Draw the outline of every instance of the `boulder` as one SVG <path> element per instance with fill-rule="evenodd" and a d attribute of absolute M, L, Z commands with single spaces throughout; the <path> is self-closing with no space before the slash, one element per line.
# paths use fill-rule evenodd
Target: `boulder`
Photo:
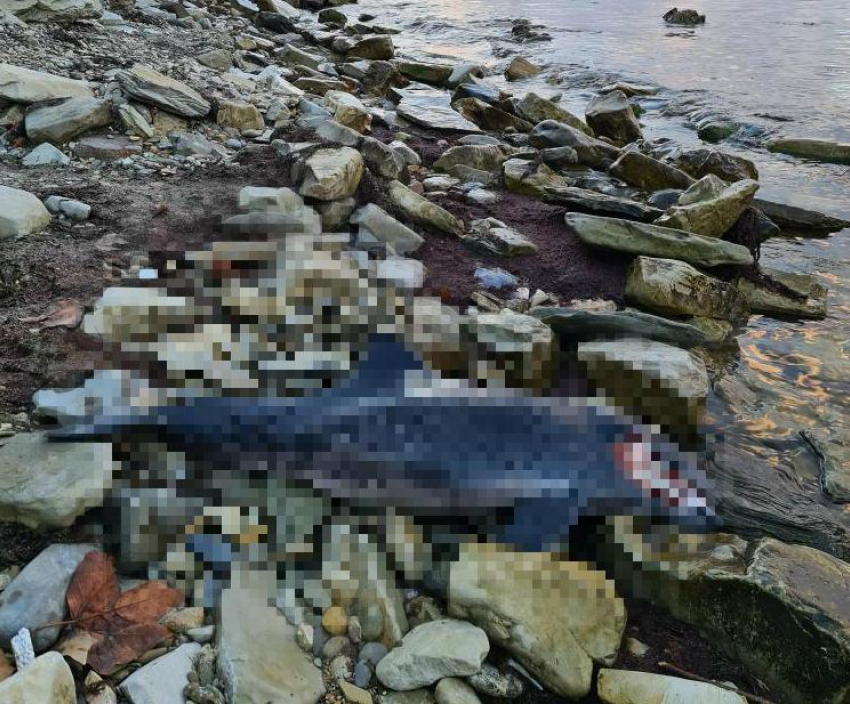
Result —
<path fill-rule="evenodd" d="M 70 164 L 70 158 L 52 144 L 44 142 L 33 149 L 21 159 L 21 164 L 26 167 L 43 166 L 51 166 L 55 165 L 62 166 Z"/>
<path fill-rule="evenodd" d="M 401 179 L 406 173 L 406 164 L 402 156 L 390 146 L 370 137 L 363 137 L 360 144 L 360 152 L 370 170 L 381 178 L 393 180 Z"/>
<path fill-rule="evenodd" d="M 634 150 L 627 150 L 611 165 L 610 170 L 611 175 L 646 192 L 657 191 L 664 189 L 687 189 L 694 183 L 694 179 L 684 172 L 677 168 Z"/>
<path fill-rule="evenodd" d="M 349 147 L 319 149 L 305 161 L 305 176 L 299 191 L 302 196 L 328 201 L 351 197 L 357 189 L 363 174 L 364 163 L 360 153 Z"/>
<path fill-rule="evenodd" d="M 806 138 L 778 138 L 770 140 L 767 144 L 769 151 L 827 163 L 850 164 L 850 144 L 818 139 Z"/>
<path fill-rule="evenodd" d="M 293 44 L 289 43 L 282 47 L 277 57 L 286 64 L 294 66 L 301 66 L 309 68 L 314 71 L 318 71 L 320 66 L 325 62 L 324 57 L 304 51 Z"/>
<path fill-rule="evenodd" d="M 97 0 L 0 0 L 0 14 L 5 10 L 25 22 L 52 22 L 56 23 L 73 22 L 84 19 L 95 19 L 101 17 L 104 11 L 102 4 Z"/>
<path fill-rule="evenodd" d="M 398 181 L 391 181 L 388 186 L 388 194 L 393 205 L 401 211 L 407 217 L 417 223 L 438 229 L 449 234 L 461 236 L 463 232 L 463 224 L 450 213 L 438 205 L 431 202 L 408 188 Z"/>
<path fill-rule="evenodd" d="M 706 19 L 705 15 L 699 13 L 695 10 L 689 9 L 681 9 L 674 7 L 666 12 L 663 17 L 664 21 L 670 24 L 689 26 L 693 26 L 705 23 Z"/>
<path fill-rule="evenodd" d="M 521 150 L 505 145 L 460 145 L 451 147 L 442 154 L 433 165 L 435 169 L 448 172 L 451 168 L 457 165 L 463 165 L 485 171 L 498 171 L 504 162 Z"/>
<path fill-rule="evenodd" d="M 238 209 L 244 212 L 259 211 L 273 211 L 293 214 L 299 212 L 304 206 L 304 201 L 298 194 L 288 188 L 274 188 L 245 186 L 238 193 Z"/>
<path fill-rule="evenodd" d="M 109 161 L 141 154 L 143 150 L 141 145 L 124 137 L 109 138 L 104 136 L 89 136 L 78 139 L 73 150 L 75 155 L 79 158 L 88 158 Z"/>
<path fill-rule="evenodd" d="M 841 230 L 850 227 L 850 222 L 840 219 L 831 217 L 821 213 L 785 204 L 781 204 L 757 198 L 753 200 L 753 206 L 765 215 L 784 231 L 794 233 L 824 234 Z"/>
<path fill-rule="evenodd" d="M 521 80 L 533 77 L 539 74 L 542 69 L 524 57 L 516 56 L 509 64 L 505 70 L 505 78 L 509 81 L 514 81 Z"/>
<path fill-rule="evenodd" d="M 358 242 L 362 237 L 362 231 L 366 232 L 378 241 L 391 246 L 396 253 L 402 255 L 410 254 L 418 250 L 425 241 L 421 236 L 389 215 L 377 205 L 370 203 L 356 211 L 351 217 L 350 222 L 360 228 L 361 232 L 358 236 Z"/>
<path fill-rule="evenodd" d="M 123 694 L 134 704 L 185 704 L 183 691 L 187 683 L 187 676 L 193 669 L 193 661 L 201 651 L 201 646 L 196 643 L 186 643 L 145 665 L 134 672 L 121 683 L 120 688 Z"/>
<path fill-rule="evenodd" d="M 435 689 L 435 697 L 438 704 L 482 704 L 474 689 L 464 680 L 452 677 L 440 680 Z"/>
<path fill-rule="evenodd" d="M 399 116 L 410 122 L 423 127 L 440 131 L 466 132 L 477 133 L 482 131 L 479 127 L 462 116 L 449 105 L 432 96 L 418 96 L 406 94 L 397 105 L 397 112 Z"/>
<path fill-rule="evenodd" d="M 766 268 L 762 268 L 761 273 L 779 284 L 781 288 L 743 278 L 736 279 L 735 284 L 746 298 L 752 312 L 783 318 L 824 319 L 827 313 L 827 288 L 818 282 L 815 276 L 808 274 L 795 274 Z"/>
<path fill-rule="evenodd" d="M 93 98 L 94 94 L 87 82 L 67 78 L 48 73 L 40 72 L 4 63 L 0 67 L 0 99 L 16 103 L 22 103 L 26 104 L 65 98 L 82 97 Z"/>
<path fill-rule="evenodd" d="M 52 219 L 50 213 L 36 196 L 26 191 L 0 185 L 0 238 L 21 236 L 40 231 L 49 225 Z"/>
<path fill-rule="evenodd" d="M 528 92 L 516 105 L 518 115 L 534 125 L 547 120 L 551 120 L 562 123 L 587 134 L 592 137 L 594 132 L 579 118 L 555 103 L 532 92 Z"/>
<path fill-rule="evenodd" d="M 712 267 L 726 264 L 749 265 L 753 263 L 753 257 L 749 250 L 742 246 L 714 238 L 707 237 L 669 228 L 623 220 L 572 213 L 565 215 L 566 223 L 582 241 L 588 244 L 631 254 L 676 259 L 700 266 Z"/>
<path fill-rule="evenodd" d="M 374 60 L 388 60 L 393 58 L 394 54 L 394 46 L 391 37 L 387 35 L 377 35 L 364 38 L 355 43 L 353 47 L 347 53 L 347 58 L 358 58 Z"/>
<path fill-rule="evenodd" d="M 0 701 L 10 704 L 77 704 L 76 689 L 73 675 L 63 656 L 56 652 L 47 652 L 37 658 L 27 667 L 0 682 Z"/>
<path fill-rule="evenodd" d="M 414 259 L 398 257 L 389 257 L 377 262 L 376 273 L 378 278 L 390 283 L 398 289 L 413 291 L 423 286 L 427 272 L 422 262 Z"/>
<path fill-rule="evenodd" d="M 394 65 L 386 61 L 373 60 L 368 62 L 368 66 L 361 69 L 363 73 L 359 79 L 364 91 L 367 95 L 385 96 L 392 87 L 407 85 L 409 81 L 400 74 Z M 357 62 L 358 66 L 363 62 Z M 350 63 L 343 66 L 351 66 Z"/>
<path fill-rule="evenodd" d="M 659 217 L 663 211 L 626 198 L 608 195 L 586 189 L 566 186 L 546 189 L 543 198 L 544 202 L 556 205 L 566 206 L 567 210 L 612 217 L 650 222 Z"/>
<path fill-rule="evenodd" d="M 472 249 L 485 253 L 506 256 L 516 256 L 538 253 L 538 247 L 532 242 L 512 228 L 494 218 L 486 218 L 472 221 L 468 234 L 462 236 L 462 242 Z"/>
<path fill-rule="evenodd" d="M 733 691 L 705 683 L 643 672 L 607 669 L 601 669 L 597 681 L 597 690 L 599 697 L 604 704 L 661 704 L 679 702 L 690 704 L 747 704 L 747 700 Z"/>
<path fill-rule="evenodd" d="M 586 121 L 596 135 L 607 137 L 616 144 L 625 145 L 642 138 L 642 130 L 633 109 L 626 95 L 620 91 L 614 91 L 595 97 L 586 108 Z"/>
<path fill-rule="evenodd" d="M 271 701 L 285 701 L 291 704 L 315 704 L 326 693 L 321 672 L 295 642 L 296 628 L 287 622 L 277 609 L 269 604 L 274 574 L 265 580 L 258 579 L 256 584 L 244 584 L 224 590 L 221 597 L 220 622 L 216 629 L 218 675 L 224 685 L 224 692 L 228 701 L 234 704 L 252 704 Z"/>
<path fill-rule="evenodd" d="M 399 72 L 404 76 L 412 80 L 442 87 L 447 83 L 452 73 L 453 67 L 449 65 L 443 64 L 407 61 L 400 61 L 396 65 Z"/>
<path fill-rule="evenodd" d="M 233 66 L 233 58 L 231 53 L 224 49 L 212 49 L 196 56 L 196 60 L 203 65 L 218 71 L 227 71 Z"/>
<path fill-rule="evenodd" d="M 680 150 L 674 155 L 673 160 L 677 167 L 695 179 L 699 179 L 708 174 L 713 174 L 728 182 L 734 182 L 739 180 L 748 179 L 758 180 L 759 176 L 757 168 L 753 162 L 742 157 L 729 154 L 711 147 L 700 147 L 692 149 Z"/>
<path fill-rule="evenodd" d="M 473 97 L 458 99 L 452 103 L 452 107 L 460 113 L 463 117 L 484 129 L 501 132 L 510 129 L 525 133 L 531 131 L 533 124 L 513 114 Z"/>
<path fill-rule="evenodd" d="M 319 123 L 315 128 L 315 133 L 321 140 L 355 148 L 359 146 L 362 138 L 360 133 L 349 127 L 344 126 L 332 119 L 328 119 Z"/>
<path fill-rule="evenodd" d="M 25 130 L 29 139 L 34 143 L 49 142 L 55 145 L 60 145 L 87 131 L 109 125 L 112 119 L 110 104 L 107 100 L 80 97 L 67 100 L 59 104 L 40 107 L 28 111 L 25 118 Z"/>
<path fill-rule="evenodd" d="M 224 127 L 228 127 L 240 130 L 261 130 L 265 129 L 265 122 L 258 108 L 252 104 L 241 102 L 223 100 L 219 102 L 216 117 L 216 123 Z"/>
<path fill-rule="evenodd" d="M 576 151 L 580 163 L 593 168 L 602 170 L 606 169 L 616 160 L 620 153 L 619 149 L 607 143 L 589 136 L 582 131 L 565 124 L 550 120 L 545 120 L 534 127 L 529 136 L 529 144 L 534 147 L 543 149 L 568 146 Z"/>
<path fill-rule="evenodd" d="M 546 164 L 516 158 L 506 161 L 503 165 L 503 177 L 506 190 L 541 199 L 549 189 L 558 189 L 568 186 L 568 181 L 550 168 Z"/>
<path fill-rule="evenodd" d="M 371 125 L 372 117 L 368 110 L 358 98 L 348 92 L 332 90 L 325 93 L 325 97 L 334 115 L 334 119 L 337 123 L 361 133 L 368 131 Z"/>
<path fill-rule="evenodd" d="M 0 645 L 8 649 L 12 638 L 22 627 L 30 630 L 35 651 L 41 652 L 49 648 L 57 639 L 62 627 L 46 625 L 63 621 L 67 614 L 65 595 L 72 576 L 86 554 L 96 549 L 93 545 L 56 543 L 46 548 L 24 567 L 0 595 Z"/>
<path fill-rule="evenodd" d="M 400 645 L 389 652 L 377 665 L 376 674 L 383 686 L 400 691 L 407 691 L 430 685 L 446 677 L 460 677 L 474 674 L 480 670 L 481 665 L 489 651 L 489 641 L 483 630 L 469 623 L 450 619 L 443 619 L 419 625 L 404 636 Z"/>
<path fill-rule="evenodd" d="M 153 105 L 180 116 L 188 118 L 203 118 L 210 112 L 211 106 L 197 91 L 178 81 L 164 75 L 145 65 L 137 64 L 130 69 L 119 71 L 116 75 L 116 79 L 125 93 L 142 103 Z"/>
<path fill-rule="evenodd" d="M 539 152 L 542 159 L 548 166 L 558 171 L 570 168 L 574 165 L 579 163 L 578 154 L 574 148 L 567 146 L 544 149 Z"/>
<path fill-rule="evenodd" d="M 733 183 L 716 194 L 710 192 L 706 198 L 698 196 L 696 200 L 693 191 L 701 187 L 702 181 L 684 193 L 679 199 L 679 203 L 655 221 L 656 225 L 677 229 L 708 237 L 721 237 L 730 230 L 751 203 L 760 184 L 756 181 L 747 179 Z M 710 175 L 705 178 L 717 178 Z"/>
<path fill-rule="evenodd" d="M 141 137 L 144 139 L 153 139 L 155 135 L 155 131 L 148 118 L 138 109 L 129 103 L 118 105 L 117 110 L 120 119 L 124 127 L 130 134 Z"/>
<path fill-rule="evenodd" d="M 626 298 L 638 306 L 663 315 L 680 316 L 704 316 L 739 323 L 746 321 L 749 315 L 747 300 L 737 287 L 702 273 L 684 262 L 671 259 L 660 259 L 641 256 L 637 258 L 630 268 L 627 279 Z"/>

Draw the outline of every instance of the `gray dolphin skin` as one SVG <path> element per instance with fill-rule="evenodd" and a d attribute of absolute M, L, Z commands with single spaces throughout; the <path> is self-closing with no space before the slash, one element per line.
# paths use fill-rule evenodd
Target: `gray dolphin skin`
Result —
<path fill-rule="evenodd" d="M 659 433 L 612 408 L 563 398 L 537 397 L 443 382 L 425 372 L 420 361 L 393 339 L 374 338 L 355 372 L 346 382 L 314 395 L 289 398 L 199 397 L 174 405 L 101 415 L 51 433 L 54 440 L 96 439 L 110 441 L 144 437 L 202 458 L 218 471 L 261 466 L 272 475 L 267 481 L 299 482 L 359 510 L 378 510 L 390 506 L 424 520 L 468 520 L 470 531 L 483 524 L 488 537 L 531 551 L 547 550 L 566 537 L 581 517 L 617 514 L 649 516 L 697 530 L 709 528 L 714 515 L 695 454 L 683 451 Z"/>

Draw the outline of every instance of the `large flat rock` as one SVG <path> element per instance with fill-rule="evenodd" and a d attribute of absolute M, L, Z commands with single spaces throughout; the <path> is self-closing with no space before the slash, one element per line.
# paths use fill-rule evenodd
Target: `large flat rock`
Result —
<path fill-rule="evenodd" d="M 99 0 L 0 0 L 0 11 L 6 10 L 26 22 L 71 22 L 83 19 L 100 18 L 103 13 L 103 6 Z"/>
<path fill-rule="evenodd" d="M 0 65 L 0 98 L 13 102 L 26 104 L 62 98 L 83 97 L 91 98 L 95 96 L 88 83 L 63 77 L 48 73 L 36 71 L 4 63 Z"/>
<path fill-rule="evenodd" d="M 462 116 L 449 105 L 447 96 L 443 98 L 427 95 L 405 94 L 397 106 L 398 115 L 415 124 L 434 130 L 473 133 L 482 132 L 479 127 Z"/>
<path fill-rule="evenodd" d="M 28 138 L 34 143 L 49 142 L 55 145 L 60 145 L 87 131 L 109 125 L 112 119 L 111 106 L 107 100 L 80 97 L 68 100 L 60 104 L 42 107 L 29 111 L 25 118 L 25 128 Z"/>
<path fill-rule="evenodd" d="M 154 105 L 174 114 L 189 118 L 202 118 L 209 113 L 211 106 L 198 92 L 181 82 L 160 73 L 148 66 L 137 64 L 130 69 L 121 71 L 115 76 L 123 90 L 132 97 L 141 102 Z"/>

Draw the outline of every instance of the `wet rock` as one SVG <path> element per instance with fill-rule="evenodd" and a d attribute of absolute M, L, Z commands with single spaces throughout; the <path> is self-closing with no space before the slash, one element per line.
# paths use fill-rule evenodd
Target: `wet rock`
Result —
<path fill-rule="evenodd" d="M 491 145 L 458 145 L 450 148 L 444 152 L 434 164 L 435 169 L 446 171 L 459 164 L 485 171 L 498 171 L 503 163 L 521 150 L 504 145 L 495 146 Z"/>
<path fill-rule="evenodd" d="M 606 169 L 616 160 L 620 153 L 619 149 L 607 143 L 589 136 L 583 132 L 565 124 L 550 120 L 545 120 L 534 127 L 529 136 L 529 144 L 534 147 L 543 149 L 568 146 L 576 151 L 580 163 L 598 169 Z"/>
<path fill-rule="evenodd" d="M 769 151 L 827 163 L 850 164 L 850 144 L 818 139 L 806 138 L 778 138 L 770 140 L 767 144 Z"/>
<path fill-rule="evenodd" d="M 187 683 L 187 675 L 193 670 L 193 659 L 202 650 L 198 643 L 187 643 L 147 664 L 124 680 L 120 686 L 122 693 L 134 704 L 184 704 L 185 700 L 183 690 Z"/>
<path fill-rule="evenodd" d="M 813 275 L 789 273 L 763 268 L 762 273 L 788 289 L 789 293 L 778 291 L 771 287 L 742 278 L 736 280 L 736 285 L 747 299 L 752 312 L 781 317 L 815 319 L 822 319 L 826 317 L 827 309 L 827 290 Z"/>
<path fill-rule="evenodd" d="M 629 270 L 626 287 L 626 298 L 639 306 L 662 315 L 683 316 L 703 316 L 721 319 L 736 323 L 745 321 L 749 314 L 747 299 L 734 285 L 723 282 L 700 272 L 684 262 L 670 259 L 659 259 L 641 256 L 636 259 Z"/>
<path fill-rule="evenodd" d="M 677 229 L 708 237 L 722 237 L 736 222 L 751 203 L 759 186 L 758 182 L 746 179 L 728 186 L 716 194 L 709 193 L 707 198 L 701 197 L 694 201 L 693 189 L 700 188 L 700 182 L 684 193 L 679 200 L 679 204 L 669 210 L 654 223 L 660 226 Z"/>
<path fill-rule="evenodd" d="M 501 132 L 510 129 L 525 133 L 530 131 L 534 127 L 531 123 L 474 97 L 455 100 L 452 105 L 463 117 L 484 129 Z"/>
<path fill-rule="evenodd" d="M 55 652 L 48 652 L 35 659 L 31 665 L 0 682 L 0 701 L 16 704 L 77 704 L 75 684 L 72 672 L 62 656 Z"/>
<path fill-rule="evenodd" d="M 112 119 L 110 104 L 105 100 L 81 97 L 71 99 L 59 104 L 41 107 L 28 111 L 25 118 L 25 128 L 28 138 L 35 143 L 49 142 L 55 145 L 60 145 L 87 131 L 109 125 Z"/>
<path fill-rule="evenodd" d="M 110 161 L 142 153 L 142 145 L 123 137 L 116 137 L 112 139 L 98 136 L 91 136 L 80 139 L 74 147 L 74 154 L 80 158 L 89 158 Z"/>
<path fill-rule="evenodd" d="M 446 677 L 471 675 L 478 671 L 489 650 L 489 642 L 484 631 L 466 622 L 448 619 L 423 624 L 410 631 L 403 639 L 401 645 L 393 649 L 379 663 L 375 672 L 384 686 L 400 691 L 412 690 L 432 684 Z"/>
<path fill-rule="evenodd" d="M 391 36 L 386 35 L 378 35 L 362 39 L 354 44 L 347 54 L 348 58 L 358 58 L 374 60 L 388 60 L 393 58 L 394 54 L 394 47 Z"/>
<path fill-rule="evenodd" d="M 321 149 L 317 151 L 306 160 L 305 167 L 306 175 L 298 192 L 303 196 L 328 201 L 351 197 L 357 189 L 363 173 L 364 165 L 363 159 L 357 151 L 349 147 L 341 147 L 336 149 L 332 148 Z"/>
<path fill-rule="evenodd" d="M 66 618 L 65 594 L 73 574 L 86 554 L 96 548 L 92 545 L 78 544 L 54 544 L 39 553 L 20 573 L 0 595 L 0 644 L 7 648 L 12 639 L 21 628 L 28 628 L 32 635 L 33 645 L 37 653 L 43 651 L 52 645 L 58 637 L 62 626 L 53 626 L 42 628 L 45 624 L 61 622 Z"/>
<path fill-rule="evenodd" d="M 408 94 L 401 100 L 397 106 L 398 115 L 413 123 L 430 129 L 463 132 L 481 132 L 480 127 L 466 119 L 447 104 L 443 104 L 431 96 L 413 96 Z"/>
<path fill-rule="evenodd" d="M 358 226 L 380 242 L 390 245 L 395 252 L 402 255 L 410 254 L 418 250 L 424 242 L 423 238 L 414 231 L 393 218 L 377 205 L 370 203 L 356 211 L 351 218 L 351 223 Z M 371 630 L 367 621 L 361 618 L 365 640 L 370 640 Z M 381 628 L 383 624 L 381 619 Z"/>
<path fill-rule="evenodd" d="M 182 83 L 158 72 L 148 66 L 137 64 L 130 69 L 119 71 L 115 76 L 124 92 L 140 102 L 156 106 L 180 116 L 188 118 L 203 118 L 209 113 L 211 106 L 197 91 Z"/>
<path fill-rule="evenodd" d="M 424 198 L 397 181 L 392 181 L 388 186 L 388 194 L 392 203 L 411 220 L 420 224 L 435 228 L 449 234 L 462 235 L 463 231 L 463 224 L 449 212 Z"/>
<path fill-rule="evenodd" d="M 334 26 L 342 28 L 347 24 L 348 20 L 347 16 L 342 12 L 335 8 L 329 7 L 319 11 L 317 18 L 320 23 Z"/>
<path fill-rule="evenodd" d="M 221 126 L 234 128 L 240 130 L 261 130 L 265 129 L 265 121 L 257 108 L 254 104 L 232 101 L 220 101 L 218 107 L 216 118 L 216 123 Z"/>
<path fill-rule="evenodd" d="M 403 158 L 391 147 L 371 137 L 363 137 L 360 146 L 360 152 L 370 170 L 382 178 L 393 180 L 401 179 L 406 173 L 406 165 Z"/>
<path fill-rule="evenodd" d="M 601 701 L 607 704 L 652 704 L 664 702 L 682 701 L 691 704 L 746 704 L 746 699 L 732 691 L 709 684 L 649 673 L 620 670 L 602 669 L 598 677 L 598 693 Z"/>
<path fill-rule="evenodd" d="M 820 466 L 820 477 L 824 492 L 831 500 L 841 503 L 850 503 L 850 441 L 842 436 L 841 432 L 830 428 L 813 428 L 802 431 L 802 435 L 810 444 L 818 457 Z"/>
<path fill-rule="evenodd" d="M 593 130 L 579 118 L 550 100 L 543 98 L 533 92 L 528 92 L 517 104 L 517 110 L 520 116 L 535 125 L 546 120 L 551 120 L 568 125 L 593 137 Z"/>
<path fill-rule="evenodd" d="M 575 211 L 599 215 L 650 222 L 659 217 L 662 211 L 628 199 L 615 196 L 606 195 L 595 191 L 572 187 L 547 188 L 543 198 L 544 202 L 567 207 L 571 211 Z"/>
<path fill-rule="evenodd" d="M 407 84 L 410 82 L 400 74 L 394 65 L 386 61 L 371 61 L 360 79 L 363 89 L 366 94 L 379 96 L 385 96 L 392 87 L 399 87 Z"/>
<path fill-rule="evenodd" d="M 677 167 L 694 178 L 699 179 L 709 174 L 713 174 L 728 182 L 733 182 L 745 179 L 758 180 L 759 176 L 758 171 L 753 162 L 742 157 L 732 155 L 710 147 L 700 147 L 695 149 L 682 150 L 674 155 L 674 162 Z"/>
<path fill-rule="evenodd" d="M 372 118 L 370 113 L 360 100 L 348 92 L 331 90 L 324 95 L 334 114 L 334 119 L 337 123 L 361 133 L 368 131 L 371 125 Z"/>
<path fill-rule="evenodd" d="M 464 549 L 460 559 L 452 563 L 449 584 L 449 610 L 452 615 L 473 620 L 485 630 L 493 641 L 508 650 L 545 686 L 557 695 L 575 699 L 585 696 L 591 688 L 594 662 L 612 664 L 616 657 L 625 624 L 625 608 L 602 572 L 594 572 L 579 564 L 558 560 L 547 554 L 510 553 L 492 546 L 475 545 Z"/>
<path fill-rule="evenodd" d="M 572 147 L 565 146 L 560 147 L 545 149 L 540 152 L 540 156 L 547 165 L 556 170 L 563 170 L 579 163 L 578 154 Z"/>
<path fill-rule="evenodd" d="M 671 24 L 690 26 L 704 24 L 706 19 L 705 14 L 700 14 L 696 11 L 691 9 L 679 9 L 675 7 L 666 12 L 663 17 L 664 21 Z"/>
<path fill-rule="evenodd" d="M 451 677 L 440 680 L 435 690 L 435 697 L 438 704 L 481 704 L 480 700 L 475 691 L 468 683 L 461 679 Z"/>
<path fill-rule="evenodd" d="M 558 189 L 568 186 L 568 181 L 543 163 L 532 162 L 521 159 L 510 159 L 503 164 L 503 177 L 506 190 L 540 199 L 551 189 Z"/>
<path fill-rule="evenodd" d="M 721 240 L 649 224 L 573 213 L 568 213 L 565 217 L 567 225 L 574 230 L 580 239 L 588 244 L 633 254 L 676 259 L 696 265 L 711 267 L 726 264 L 747 265 L 753 262 L 752 254 L 745 247 Z"/>
<path fill-rule="evenodd" d="M 70 164 L 70 158 L 50 143 L 43 143 L 30 151 L 21 161 L 22 165 L 26 167 L 49 166 L 64 166 Z"/>
<path fill-rule="evenodd" d="M 461 238 L 463 243 L 473 249 L 487 253 L 505 256 L 516 256 L 538 253 L 538 247 L 532 242 L 512 228 L 494 218 L 487 218 L 472 221 L 469 232 Z"/>
<path fill-rule="evenodd" d="M 699 126 L 697 131 L 698 135 L 702 140 L 713 143 L 717 143 L 729 138 L 736 134 L 739 130 L 741 126 L 737 122 L 723 121 L 709 121 Z"/>
<path fill-rule="evenodd" d="M 642 138 L 642 132 L 640 126 L 626 95 L 618 90 L 595 97 L 586 107 L 586 121 L 596 135 L 607 137 L 616 144 L 625 145 Z"/>
<path fill-rule="evenodd" d="M 481 81 L 475 81 L 462 84 L 456 88 L 451 97 L 452 103 L 465 98 L 475 98 L 487 104 L 495 104 L 504 99 L 505 94 L 495 86 Z"/>
<path fill-rule="evenodd" d="M 634 150 L 625 151 L 610 167 L 610 174 L 644 191 L 656 191 L 664 189 L 687 189 L 695 182 L 689 175 L 677 168 Z"/>
<path fill-rule="evenodd" d="M 5 186 L 0 186 L 0 238 L 21 236 L 37 232 L 48 226 L 52 219 L 50 213 L 36 196 L 26 191 Z"/>
<path fill-rule="evenodd" d="M 245 586 L 239 589 L 229 588 L 222 593 L 220 623 L 217 629 L 217 669 L 229 702 L 263 702 L 284 699 L 292 704 L 315 704 L 324 694 L 325 690 L 321 673 L 295 642 L 295 627 L 289 624 L 276 608 L 268 605 L 268 596 L 273 590 Z"/>
<path fill-rule="evenodd" d="M 845 228 L 850 227 L 850 222 L 825 215 L 821 213 L 785 204 L 781 204 L 756 198 L 753 202 L 753 206 L 768 217 L 784 231 L 790 232 L 823 234 L 838 231 Z"/>
<path fill-rule="evenodd" d="M 407 78 L 416 81 L 442 87 L 447 83 L 452 73 L 453 67 L 449 65 L 443 64 L 408 61 L 399 61 L 396 66 L 399 72 Z"/>
<path fill-rule="evenodd" d="M 531 310 L 530 314 L 548 324 L 558 333 L 559 339 L 583 341 L 608 338 L 617 339 L 625 337 L 648 339 L 687 348 L 707 344 L 706 336 L 703 331 L 691 324 L 675 321 L 630 309 L 619 311 L 591 311 L 568 308 L 548 307 L 539 307 Z"/>
<path fill-rule="evenodd" d="M 505 78 L 509 81 L 517 81 L 533 77 L 539 74 L 542 69 L 524 57 L 516 56 L 509 64 L 505 71 Z"/>
<path fill-rule="evenodd" d="M 229 70 L 232 66 L 232 54 L 224 49 L 213 49 L 200 54 L 195 58 L 198 62 L 207 67 L 220 71 L 224 71 Z"/>
<path fill-rule="evenodd" d="M 4 62 L 0 67 L 0 98 L 15 103 L 27 104 L 64 98 L 84 97 L 93 99 L 94 95 L 87 82 L 71 79 L 48 73 L 36 71 L 16 66 Z"/>
<path fill-rule="evenodd" d="M 478 693 L 499 699 L 515 699 L 521 696 L 524 690 L 523 682 L 514 674 L 507 672 L 502 672 L 491 664 L 484 663 L 479 672 L 466 678 L 466 680 Z"/>
<path fill-rule="evenodd" d="M 448 88 L 453 89 L 463 84 L 468 83 L 477 78 L 483 78 L 486 74 L 486 67 L 480 64 L 464 62 L 454 66 L 450 75 L 446 82 Z"/>

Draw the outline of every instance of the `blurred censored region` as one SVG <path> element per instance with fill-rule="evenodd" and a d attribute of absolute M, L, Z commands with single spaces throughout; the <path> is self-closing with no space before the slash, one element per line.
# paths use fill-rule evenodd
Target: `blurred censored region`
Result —
<path fill-rule="evenodd" d="M 579 530 L 585 543 L 598 534 L 593 520 L 624 515 L 691 529 L 704 529 L 714 516 L 694 451 L 597 397 L 566 397 L 552 391 L 551 380 L 560 358 L 553 330 L 534 317 L 509 311 L 464 316 L 435 299 L 415 295 L 423 266 L 363 229 L 356 235 L 322 232 L 320 215 L 290 189 L 248 188 L 239 194 L 240 213 L 222 222 L 222 237 L 202 250 L 154 257 L 157 264 L 137 286 L 108 289 L 83 327 L 105 341 L 104 369 L 94 375 L 84 410 L 52 435 L 56 440 L 101 442 L 111 447 L 107 539 L 123 561 L 175 581 L 200 601 L 214 604 L 222 589 L 259 572 L 274 576 L 267 597 L 293 616 L 333 605 L 343 593 L 349 601 L 395 573 L 407 580 L 445 583 L 453 563 L 479 543 L 501 548 L 478 558 L 485 573 L 511 553 L 566 552 Z M 612 589 L 591 571 L 580 593 Z M 542 578 L 539 566 L 525 571 L 531 583 Z"/>

